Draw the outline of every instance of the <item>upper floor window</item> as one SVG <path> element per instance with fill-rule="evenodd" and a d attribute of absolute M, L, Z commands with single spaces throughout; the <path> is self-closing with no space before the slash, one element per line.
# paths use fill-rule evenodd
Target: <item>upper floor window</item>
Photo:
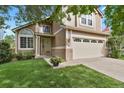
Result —
<path fill-rule="evenodd" d="M 33 48 L 33 34 L 32 30 L 28 29 L 24 29 L 20 31 L 19 34 L 19 44 L 20 48 L 31 49 Z"/>
<path fill-rule="evenodd" d="M 86 24 L 86 15 L 82 15 L 81 18 L 81 24 Z"/>
<path fill-rule="evenodd" d="M 51 33 L 51 27 L 48 25 L 44 25 L 43 28 L 43 32 L 46 33 Z"/>
<path fill-rule="evenodd" d="M 92 14 L 90 15 L 81 15 L 80 22 L 82 25 L 93 26 L 93 15 Z"/>

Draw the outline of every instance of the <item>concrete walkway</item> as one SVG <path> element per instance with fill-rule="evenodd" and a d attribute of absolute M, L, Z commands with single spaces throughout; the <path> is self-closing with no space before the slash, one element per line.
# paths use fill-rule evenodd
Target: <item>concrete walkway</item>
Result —
<path fill-rule="evenodd" d="M 67 66 L 71 66 L 75 65 L 82 64 L 97 71 L 105 74 L 111 77 L 121 81 L 124 82 L 124 60 L 115 59 L 111 58 L 99 57 L 101 58 L 94 58 L 80 59 L 74 60 L 69 62 L 65 62 L 60 64 L 59 67 L 56 68 L 62 68 Z"/>

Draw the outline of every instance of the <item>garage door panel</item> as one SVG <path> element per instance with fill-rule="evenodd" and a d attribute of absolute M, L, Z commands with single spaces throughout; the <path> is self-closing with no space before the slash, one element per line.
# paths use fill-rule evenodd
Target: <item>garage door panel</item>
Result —
<path fill-rule="evenodd" d="M 96 42 L 98 43 L 84 42 L 74 42 L 73 40 L 72 44 L 73 50 L 73 59 L 86 58 L 98 57 L 103 56 L 102 52 L 103 48 L 103 43 L 100 43 Z"/>

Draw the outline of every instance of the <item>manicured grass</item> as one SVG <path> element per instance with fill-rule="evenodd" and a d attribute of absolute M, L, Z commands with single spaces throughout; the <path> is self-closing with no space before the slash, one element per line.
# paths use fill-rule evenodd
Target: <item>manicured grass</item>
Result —
<path fill-rule="evenodd" d="M 54 69 L 48 65 L 45 61 L 40 59 L 35 59 L 37 60 L 30 60 L 14 62 L 4 64 L 0 65 L 0 87 L 56 87 L 54 88 L 61 87 L 69 87 L 67 88 L 75 87 L 73 88 L 77 87 L 81 88 L 81 87 L 85 88 L 94 87 L 124 87 L 124 83 L 121 82 L 111 78 L 107 76 L 97 72 L 82 65 L 75 66 L 58 69 Z"/>

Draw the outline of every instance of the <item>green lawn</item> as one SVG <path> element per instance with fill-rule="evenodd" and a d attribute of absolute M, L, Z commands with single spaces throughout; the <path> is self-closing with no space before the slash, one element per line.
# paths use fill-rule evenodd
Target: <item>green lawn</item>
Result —
<path fill-rule="evenodd" d="M 97 72 L 82 65 L 75 66 L 58 69 L 54 69 L 51 67 L 44 61 L 40 59 L 35 59 L 37 60 L 30 60 L 14 62 L 4 64 L 0 65 L 0 87 L 56 87 L 54 88 L 61 87 L 70 87 L 68 88 L 75 87 L 85 87 L 83 88 L 90 87 L 124 87 L 124 83 L 121 82 L 111 78 L 107 76 Z"/>

